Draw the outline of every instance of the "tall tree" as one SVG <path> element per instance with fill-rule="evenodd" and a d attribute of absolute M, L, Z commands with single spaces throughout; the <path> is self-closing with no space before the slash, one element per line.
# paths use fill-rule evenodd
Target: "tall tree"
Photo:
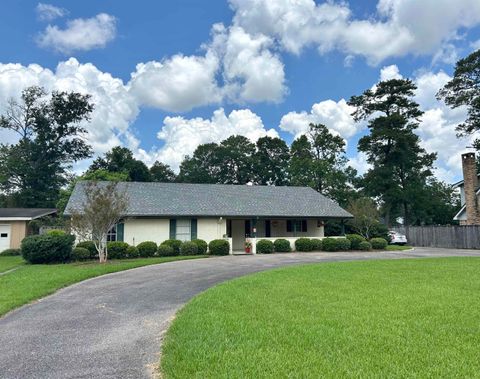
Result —
<path fill-rule="evenodd" d="M 253 156 L 253 167 L 256 183 L 264 185 L 275 185 L 279 186 L 288 184 L 288 166 L 290 157 L 289 148 L 283 139 L 266 136 L 258 139 L 256 146 L 256 151 Z"/>
<path fill-rule="evenodd" d="M 453 77 L 437 94 L 437 98 L 444 100 L 446 104 L 453 108 L 457 108 L 461 106 L 466 106 L 468 111 L 467 118 L 463 123 L 459 124 L 456 129 L 460 137 L 480 130 L 480 49 L 458 61 L 456 65 Z M 480 141 L 476 140 L 477 149 L 480 147 Z"/>
<path fill-rule="evenodd" d="M 147 166 L 141 161 L 134 158 L 132 151 L 125 147 L 118 146 L 113 148 L 102 157 L 95 159 L 88 171 L 105 170 L 114 173 L 126 173 L 129 181 L 145 182 L 151 180 L 150 172 Z"/>
<path fill-rule="evenodd" d="M 219 175 L 221 162 L 218 155 L 218 145 L 215 143 L 206 143 L 198 146 L 192 156 L 186 156 L 180 166 L 180 171 L 177 180 L 181 182 L 192 183 L 217 183 L 218 175 Z"/>
<path fill-rule="evenodd" d="M 217 154 L 219 162 L 221 162 L 217 182 L 223 184 L 245 184 L 254 180 L 253 167 L 253 156 L 255 152 L 255 145 L 245 137 L 240 135 L 236 135 L 228 138 L 220 143 Z"/>
<path fill-rule="evenodd" d="M 412 100 L 416 86 L 411 80 L 401 79 L 394 79 L 380 82 L 374 89 L 369 89 L 359 96 L 352 96 L 348 104 L 356 108 L 353 116 L 356 121 L 367 119 L 370 133 L 359 140 L 358 150 L 366 153 L 368 161 L 372 166 L 363 177 L 363 186 L 367 194 L 381 199 L 386 223 L 390 224 L 392 216 L 402 216 L 406 225 L 410 224 L 410 215 L 415 198 L 419 192 L 424 191 L 428 180 L 432 175 L 432 166 L 437 154 L 429 154 L 419 145 L 419 138 L 414 132 L 418 125 L 418 119 L 422 114 L 418 104 Z"/>
<path fill-rule="evenodd" d="M 0 118 L 0 128 L 11 130 L 19 136 L 19 140 L 15 145 L 0 144 L 0 190 L 10 199 L 8 203 L 16 206 L 33 207 L 45 207 L 54 206 L 58 198 L 60 189 L 67 181 L 69 169 L 73 163 L 91 156 L 91 147 L 83 140 L 86 130 L 81 123 L 88 121 L 93 108 L 89 95 L 84 95 L 73 92 L 59 92 L 55 91 L 48 95 L 42 87 L 29 87 L 23 91 L 20 101 L 10 100 L 7 105 L 5 113 Z"/>
<path fill-rule="evenodd" d="M 151 180 L 155 182 L 173 182 L 176 180 L 176 176 L 174 172 L 170 167 L 170 166 L 158 161 L 156 161 L 150 168 L 150 172 Z"/>
<path fill-rule="evenodd" d="M 290 172 L 292 184 L 309 186 L 321 193 L 337 201 L 342 205 L 346 205 L 353 192 L 353 182 L 356 176 L 356 171 L 347 165 L 348 160 L 345 155 L 345 141 L 340 136 L 332 134 L 326 126 L 322 124 L 310 124 L 309 131 L 306 135 L 301 136 L 292 143 L 291 151 Z"/>

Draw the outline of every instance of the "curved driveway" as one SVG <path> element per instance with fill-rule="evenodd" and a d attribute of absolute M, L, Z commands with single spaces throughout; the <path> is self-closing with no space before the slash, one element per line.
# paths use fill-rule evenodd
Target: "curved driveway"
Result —
<path fill-rule="evenodd" d="M 234 256 L 174 262 L 144 267 L 91 279 L 66 288 L 40 301 L 23 307 L 0 319 L 0 378 L 148 378 L 152 376 L 159 359 L 158 355 L 163 334 L 177 310 L 193 296 L 217 283 L 246 274 L 287 265 L 302 263 L 383 258 L 387 259 L 444 256 L 480 256 L 479 251 L 417 248 L 413 251 L 381 253 L 299 253 L 256 256 Z"/>

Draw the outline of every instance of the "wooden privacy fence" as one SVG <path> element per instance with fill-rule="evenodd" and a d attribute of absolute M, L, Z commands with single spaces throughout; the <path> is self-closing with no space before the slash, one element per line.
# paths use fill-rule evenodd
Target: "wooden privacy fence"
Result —
<path fill-rule="evenodd" d="M 472 249 L 480 249 L 480 226 L 415 226 L 411 227 L 401 227 L 393 228 L 393 230 L 404 234 L 407 236 L 408 244 L 415 246 L 449 248 Z"/>

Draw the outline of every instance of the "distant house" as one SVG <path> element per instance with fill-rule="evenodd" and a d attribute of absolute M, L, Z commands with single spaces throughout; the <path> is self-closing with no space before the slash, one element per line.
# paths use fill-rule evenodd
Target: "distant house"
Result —
<path fill-rule="evenodd" d="M 55 214 L 57 213 L 57 209 L 43 208 L 0 208 L 0 252 L 6 249 L 13 248 L 19 248 L 22 240 L 29 232 L 28 226 L 28 222 L 32 220 Z"/>
<path fill-rule="evenodd" d="M 476 158 L 474 153 L 467 153 L 462 155 L 462 166 L 464 179 L 454 184 L 452 188 L 457 188 L 460 190 L 460 194 L 462 207 L 459 212 L 455 215 L 454 220 L 459 221 L 460 225 L 480 225 L 480 198 L 479 178 L 480 176 L 477 172 Z"/>
<path fill-rule="evenodd" d="M 288 238 L 292 245 L 298 237 L 324 237 L 324 221 L 329 220 L 345 220 L 353 217 L 337 204 L 309 187 L 229 185 L 207 184 L 157 183 L 124 182 L 119 184 L 119 190 L 127 193 L 129 200 L 129 206 L 122 222 L 112 229 L 108 236 L 109 241 L 124 241 L 133 245 L 149 240 L 160 243 L 168 239 L 190 240 L 198 238 L 207 241 L 224 238 L 229 240 L 232 251 L 243 251 L 246 238 L 265 238 L 269 239 Z M 80 211 L 84 198 L 84 182 L 79 182 L 74 189 L 64 213 L 68 217 L 74 209 Z"/>

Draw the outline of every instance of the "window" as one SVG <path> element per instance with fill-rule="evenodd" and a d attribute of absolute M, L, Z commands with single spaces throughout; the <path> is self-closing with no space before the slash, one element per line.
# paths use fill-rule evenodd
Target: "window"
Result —
<path fill-rule="evenodd" d="M 116 224 L 113 228 L 108 231 L 107 236 L 107 242 L 117 241 L 117 226 Z"/>
<path fill-rule="evenodd" d="M 176 239 L 177 239 L 181 241 L 190 241 L 191 239 L 191 220 L 187 219 L 177 219 L 176 224 Z"/>
<path fill-rule="evenodd" d="M 8 233 L 1 233 L 0 236 L 2 238 L 7 238 L 8 237 Z"/>
<path fill-rule="evenodd" d="M 307 220 L 287 220 L 287 232 L 307 232 Z"/>

